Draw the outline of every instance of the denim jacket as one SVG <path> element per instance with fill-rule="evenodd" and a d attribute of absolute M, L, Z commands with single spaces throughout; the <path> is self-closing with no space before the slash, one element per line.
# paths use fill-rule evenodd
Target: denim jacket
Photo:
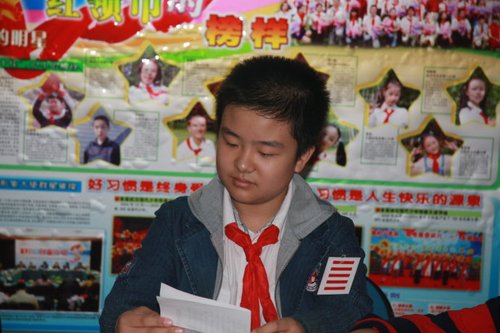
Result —
<path fill-rule="evenodd" d="M 365 282 L 366 267 L 362 262 L 365 254 L 358 244 L 352 221 L 336 212 L 334 207 L 316 197 L 310 187 L 301 177 L 296 175 L 293 180 L 293 196 L 278 254 L 276 278 L 276 305 L 280 317 L 292 317 L 300 322 L 306 331 L 312 333 L 346 333 L 352 325 L 371 310 L 371 300 L 367 294 Z M 156 299 L 162 282 L 180 290 L 203 297 L 216 299 L 221 286 L 223 261 L 223 234 L 222 211 L 223 186 L 218 178 L 214 178 L 211 182 L 188 197 L 181 197 L 166 203 L 156 212 L 156 218 L 140 249 L 136 251 L 134 258 L 126 270 L 119 275 L 106 301 L 100 320 L 101 332 L 114 332 L 116 321 L 120 314 L 135 307 L 146 306 L 158 312 L 159 308 Z M 317 295 L 317 290 L 309 280 L 314 273 L 320 283 L 328 257 L 360 257 L 361 259 L 350 292 L 344 295 Z"/>

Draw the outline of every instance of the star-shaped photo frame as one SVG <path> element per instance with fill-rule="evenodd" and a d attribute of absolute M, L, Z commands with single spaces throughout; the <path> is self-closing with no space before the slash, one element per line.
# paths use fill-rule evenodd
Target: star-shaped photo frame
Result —
<path fill-rule="evenodd" d="M 56 74 L 50 72 L 45 74 L 37 84 L 19 89 L 19 93 L 31 109 L 29 125 L 32 128 L 43 128 L 51 126 L 56 126 L 63 129 L 68 129 L 71 125 L 73 121 L 73 117 L 75 110 L 84 98 L 85 94 L 67 84 Z"/>
<path fill-rule="evenodd" d="M 75 122 L 75 130 L 74 135 L 76 139 L 76 162 L 80 164 L 90 164 L 99 161 L 103 161 L 118 166 L 121 164 L 121 146 L 132 130 L 128 125 L 112 118 L 108 113 L 99 103 L 95 103 L 85 117 Z M 97 133 L 103 133 L 103 130 L 105 135 Z"/>
<path fill-rule="evenodd" d="M 446 91 L 453 102 L 452 118 L 452 122 L 459 126 L 474 123 L 480 123 L 489 126 L 496 126 L 497 120 L 497 108 L 500 98 L 500 85 L 490 81 L 480 66 L 471 70 L 465 78 L 446 87 Z"/>
<path fill-rule="evenodd" d="M 452 175 L 452 160 L 453 156 L 462 146 L 464 141 L 460 137 L 443 131 L 436 120 L 432 117 L 428 117 L 422 124 L 418 130 L 399 136 L 398 140 L 404 148 L 407 154 L 407 171 L 410 176 L 416 176 L 427 173 L 432 173 L 441 176 L 446 176 L 448 177 Z"/>
<path fill-rule="evenodd" d="M 169 101 L 169 95 L 168 88 L 180 71 L 180 67 L 175 64 L 162 59 L 151 45 L 146 45 L 144 49 L 135 56 L 131 58 L 123 59 L 116 62 L 116 65 L 119 71 L 123 76 L 126 82 L 126 99 L 131 104 L 135 104 L 149 102 L 155 102 L 163 105 L 167 105 Z"/>
<path fill-rule="evenodd" d="M 388 124 L 398 127 L 407 128 L 409 125 L 409 111 L 410 107 L 420 94 L 419 90 L 411 87 L 407 84 L 403 84 L 392 68 L 381 74 L 378 80 L 374 82 L 366 84 L 357 89 L 359 93 L 365 102 L 365 123 L 370 127 L 376 127 Z"/>
<path fill-rule="evenodd" d="M 207 111 L 201 102 L 197 100 L 193 100 L 184 111 L 179 115 L 165 119 L 164 124 L 173 135 L 173 140 L 172 155 L 177 162 L 187 162 L 192 166 L 195 171 L 199 171 L 203 167 L 215 167 L 215 144 L 216 138 L 215 125 L 215 121 Z"/>

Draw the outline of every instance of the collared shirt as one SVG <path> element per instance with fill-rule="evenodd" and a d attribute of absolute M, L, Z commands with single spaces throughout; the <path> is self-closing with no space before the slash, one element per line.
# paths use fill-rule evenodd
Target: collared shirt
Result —
<path fill-rule="evenodd" d="M 223 207 L 223 221 L 225 226 L 236 221 L 242 230 L 247 231 L 253 243 L 256 242 L 263 230 L 273 223 L 280 231 L 277 244 L 269 245 L 264 247 L 260 256 L 266 270 L 269 284 L 269 290 L 272 301 L 276 306 L 275 298 L 276 282 L 276 266 L 279 248 L 286 222 L 286 220 L 292 197 L 293 184 L 290 181 L 287 194 L 278 212 L 268 225 L 255 233 L 247 229 L 243 224 L 234 214 L 230 196 L 227 190 L 224 190 Z M 239 305 L 241 301 L 243 285 L 243 275 L 247 262 L 243 249 L 224 235 L 224 262 L 222 284 L 217 300 L 223 302 L 235 305 Z M 261 311 L 261 323 L 265 322 Z"/>
<path fill-rule="evenodd" d="M 389 106 L 384 102 L 380 108 L 375 108 L 369 117 L 369 126 L 372 127 L 383 125 L 387 115 L 383 110 L 391 109 L 395 111 L 389 116 L 388 123 L 395 125 L 399 127 L 408 127 L 408 111 L 406 108 L 398 107 L 397 105 Z"/>
<path fill-rule="evenodd" d="M 199 145 L 197 145 L 194 138 L 190 136 L 178 146 L 177 151 L 177 160 L 191 159 L 196 157 L 201 158 L 205 158 L 213 161 L 215 158 L 215 147 L 214 142 L 208 139 L 204 139 Z"/>
<path fill-rule="evenodd" d="M 479 121 L 483 123 L 484 123 L 484 120 L 481 114 L 483 112 L 481 108 L 472 103 L 473 102 L 468 101 L 467 103 L 467 107 L 462 108 L 459 112 L 459 116 L 460 124 L 465 124 L 471 121 Z"/>
<path fill-rule="evenodd" d="M 101 160 L 106 161 L 115 165 L 120 165 L 120 159 L 121 161 L 120 153 L 120 149 L 118 144 L 108 138 L 106 138 L 104 142 L 100 144 L 95 140 L 90 142 L 86 148 L 84 152 L 84 159 L 83 163 L 88 163 L 95 160 Z"/>

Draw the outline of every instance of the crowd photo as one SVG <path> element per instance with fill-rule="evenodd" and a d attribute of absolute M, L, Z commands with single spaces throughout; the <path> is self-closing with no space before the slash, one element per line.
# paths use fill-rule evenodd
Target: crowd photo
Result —
<path fill-rule="evenodd" d="M 288 19 L 293 40 L 301 44 L 329 45 L 367 47 L 409 47 L 470 48 L 497 51 L 500 47 L 500 2 L 492 0 L 285 0 L 281 3 L 278 16 Z"/>

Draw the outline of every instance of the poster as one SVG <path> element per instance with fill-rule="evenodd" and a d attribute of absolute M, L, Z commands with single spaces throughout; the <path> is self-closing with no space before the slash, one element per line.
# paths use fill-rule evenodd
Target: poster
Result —
<path fill-rule="evenodd" d="M 0 3 L 0 280 L 3 293 L 13 294 L 21 281 L 40 301 L 36 311 L 0 304 L 0 315 L 5 331 L 76 332 L 98 332 L 98 318 L 106 295 L 146 233 L 161 203 L 198 190 L 215 174 L 214 96 L 223 77 L 240 60 L 263 54 L 282 55 L 308 63 L 325 79 L 331 98 L 329 123 L 322 133 L 325 138 L 304 175 L 316 193 L 354 221 L 360 243 L 365 251 L 368 274 L 383 288 L 396 314 L 434 313 L 478 304 L 499 293 L 500 183 L 499 179 L 500 141 L 499 120 L 500 72 L 498 35 L 500 7 L 497 1 L 431 1 L 367 1 L 291 1 L 263 0 L 244 2 L 221 0 L 166 1 L 152 0 L 108 1 L 66 0 L 62 1 L 12 0 Z M 58 300 L 46 296 L 44 284 L 61 289 L 65 278 L 73 282 L 72 293 Z"/>

